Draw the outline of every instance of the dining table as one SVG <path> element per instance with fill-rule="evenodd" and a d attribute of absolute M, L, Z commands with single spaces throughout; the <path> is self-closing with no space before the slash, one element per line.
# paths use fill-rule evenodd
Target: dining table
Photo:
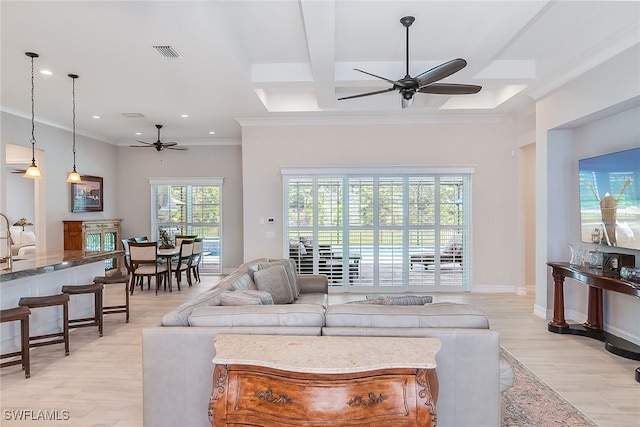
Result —
<path fill-rule="evenodd" d="M 172 292 L 172 283 L 171 264 L 172 258 L 180 254 L 180 247 L 176 247 L 172 248 L 159 248 L 157 252 L 157 258 L 166 260 L 167 265 L 168 269 L 168 275 L 167 282 L 170 292 Z"/>

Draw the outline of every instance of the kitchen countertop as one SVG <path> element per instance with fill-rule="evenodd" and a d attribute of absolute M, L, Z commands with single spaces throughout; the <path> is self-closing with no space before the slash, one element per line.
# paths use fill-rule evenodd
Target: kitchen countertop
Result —
<path fill-rule="evenodd" d="M 11 270 L 6 269 L 0 270 L 0 282 L 5 282 L 13 280 L 51 272 L 73 267 L 92 263 L 109 259 L 122 255 L 125 251 L 117 250 L 118 251 L 100 252 L 66 251 L 50 252 L 26 256 L 14 256 Z"/>

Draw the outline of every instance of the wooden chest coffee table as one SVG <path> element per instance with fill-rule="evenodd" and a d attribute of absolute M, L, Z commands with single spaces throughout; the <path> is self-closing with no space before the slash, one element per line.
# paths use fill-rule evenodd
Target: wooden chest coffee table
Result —
<path fill-rule="evenodd" d="M 209 411 L 212 426 L 378 426 L 382 427 L 435 426 L 438 385 L 435 369 L 435 356 L 441 345 L 439 339 L 427 338 L 302 336 L 230 335 L 218 335 L 214 342 L 217 353 L 213 360 L 215 365 Z"/>

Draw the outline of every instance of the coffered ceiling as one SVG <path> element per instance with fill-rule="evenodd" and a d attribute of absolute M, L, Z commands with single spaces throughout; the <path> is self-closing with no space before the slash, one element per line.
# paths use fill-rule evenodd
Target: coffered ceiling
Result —
<path fill-rule="evenodd" d="M 627 48 L 640 49 L 640 1 L 405 1 L 285 0 L 273 1 L 1 1 L 1 108 L 10 113 L 30 118 L 30 59 L 23 53 L 36 51 L 35 119 L 66 129 L 71 128 L 71 72 L 80 75 L 76 82 L 76 128 L 79 133 L 123 146 L 137 139 L 156 140 L 155 123 L 163 124 L 163 138 L 187 145 L 225 143 L 240 139 L 239 119 L 338 118 L 342 120 L 453 120 L 461 115 L 511 117 L 532 112 L 534 101 Z M 399 19 L 409 14 L 417 18 L 410 29 L 410 74 L 414 76 L 452 58 L 465 58 L 469 65 L 441 82 L 482 85 L 478 94 L 453 96 L 416 94 L 413 106 L 402 110 L 398 92 L 338 101 L 339 97 L 389 88 L 391 83 L 352 70 L 358 68 L 396 81 L 405 75 L 405 30 Z M 170 46 L 180 58 L 165 58 L 154 46 Z M 38 73 L 42 69 L 51 70 L 52 76 Z"/>

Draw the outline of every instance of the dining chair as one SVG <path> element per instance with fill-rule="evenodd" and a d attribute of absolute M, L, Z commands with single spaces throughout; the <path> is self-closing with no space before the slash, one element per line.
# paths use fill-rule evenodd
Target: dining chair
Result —
<path fill-rule="evenodd" d="M 130 260 L 129 247 L 129 243 L 136 242 L 136 238 L 130 238 L 128 239 L 121 239 L 122 247 L 124 251 L 123 258 L 125 267 L 129 276 L 130 287 L 134 287 L 135 285 L 139 285 L 142 289 L 144 277 L 137 277 L 136 279 L 137 283 L 133 281 L 134 279 L 132 272 L 132 268 Z M 150 278 L 149 280 L 148 288 L 150 289 Z"/>
<path fill-rule="evenodd" d="M 181 242 L 186 239 L 191 240 L 192 240 L 198 237 L 197 235 L 176 235 L 175 237 L 174 235 L 175 243 L 175 247 L 178 248 L 181 246 Z"/>
<path fill-rule="evenodd" d="M 167 276 L 170 272 L 167 264 L 160 263 L 157 258 L 158 242 L 128 242 L 130 260 L 132 271 L 132 275 L 130 289 L 130 293 L 133 294 L 135 284 L 138 279 L 147 276 L 149 283 L 151 277 L 155 277 L 156 283 L 156 294 L 157 294 L 161 283 L 165 279 L 169 280 Z"/>
<path fill-rule="evenodd" d="M 192 282 L 190 274 L 189 275 L 194 245 L 194 239 L 182 239 L 180 245 L 180 251 L 176 260 L 172 262 L 170 267 L 171 273 L 175 273 L 178 290 L 180 290 L 181 278 L 183 272 L 187 274 L 188 285 L 192 287 Z"/>
<path fill-rule="evenodd" d="M 191 284 L 190 277 L 193 272 L 193 276 L 197 282 L 200 282 L 199 265 L 201 260 L 201 256 L 203 249 L 203 238 L 194 238 L 193 253 L 190 261 L 190 265 L 187 273 L 189 282 Z"/>

